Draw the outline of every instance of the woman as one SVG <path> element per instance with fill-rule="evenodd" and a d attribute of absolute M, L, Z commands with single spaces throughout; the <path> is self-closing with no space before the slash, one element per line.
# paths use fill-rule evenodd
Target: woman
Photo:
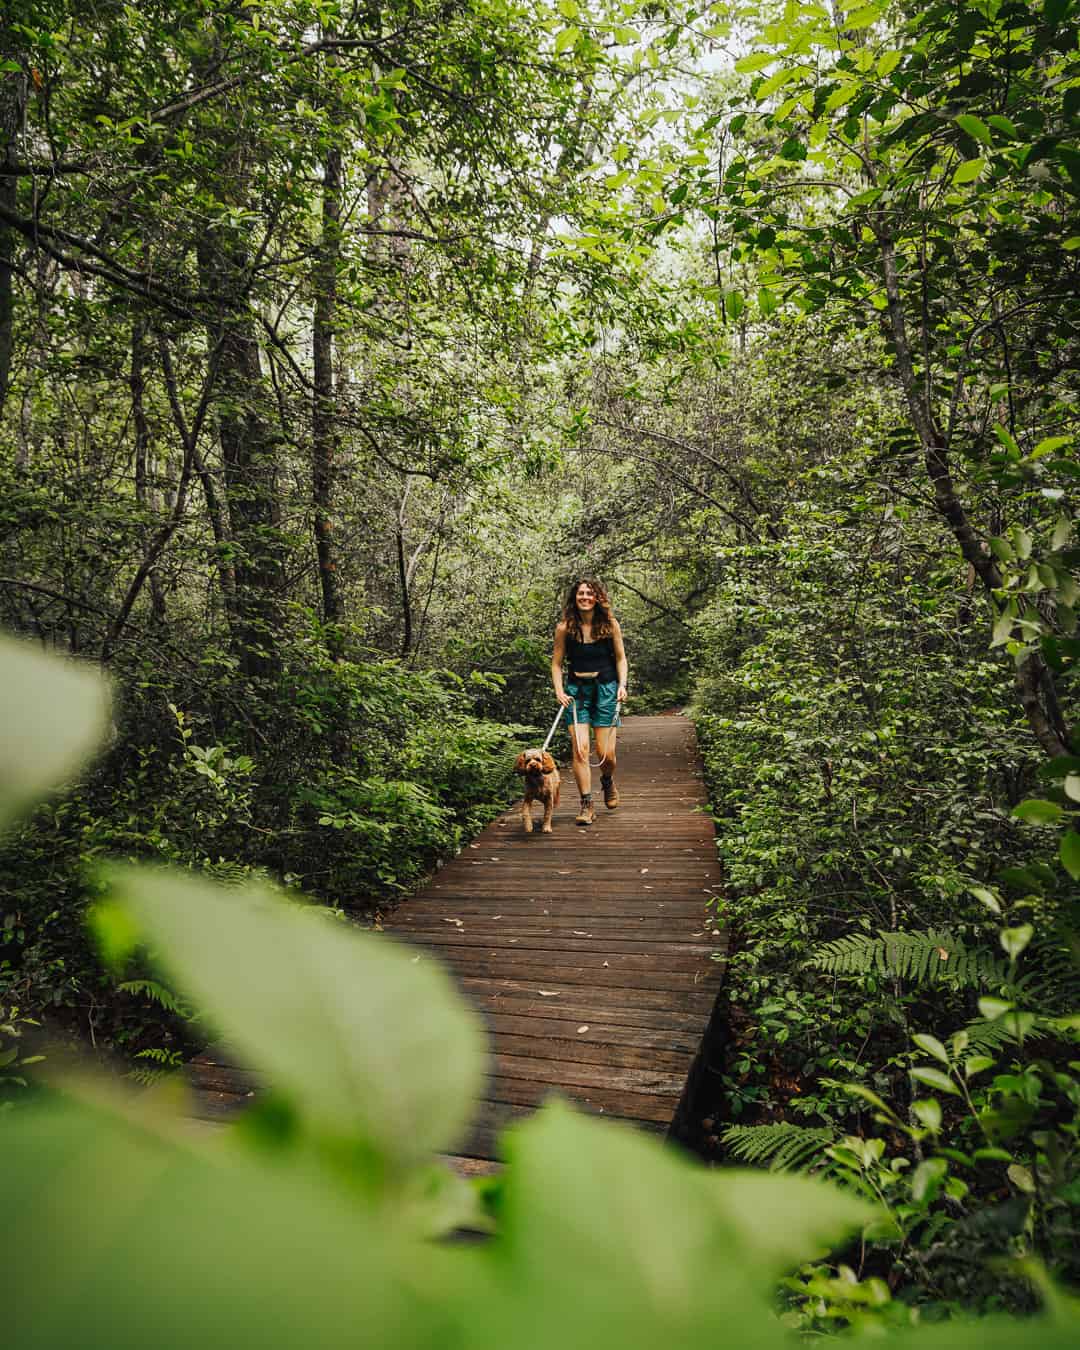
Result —
<path fill-rule="evenodd" d="M 573 772 L 582 800 L 575 824 L 589 826 L 595 821 L 591 790 L 589 727 L 594 727 L 597 753 L 601 761 L 601 784 L 606 807 L 615 810 L 620 800 L 614 783 L 616 734 L 621 703 L 627 698 L 628 665 L 620 627 L 612 613 L 607 593 L 597 580 L 587 577 L 576 582 L 569 590 L 562 619 L 556 627 L 551 670 L 556 699 L 565 707 L 564 724 L 570 727 L 573 744 Z M 568 663 L 568 676 L 564 686 L 563 659 Z M 571 703 L 576 705 L 576 728 Z"/>

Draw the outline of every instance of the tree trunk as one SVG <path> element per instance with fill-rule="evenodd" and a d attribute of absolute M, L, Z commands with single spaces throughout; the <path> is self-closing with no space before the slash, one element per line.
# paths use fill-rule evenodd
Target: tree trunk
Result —
<path fill-rule="evenodd" d="M 886 316 L 895 349 L 897 369 L 913 426 L 918 435 L 936 504 L 958 544 L 964 558 L 990 594 L 1000 589 L 1004 581 L 991 553 L 972 526 L 952 480 L 945 439 L 935 420 L 926 389 L 917 378 L 900 288 L 894 241 L 882 216 L 876 227 L 887 300 Z M 1040 746 L 1051 758 L 1068 754 L 1067 729 L 1054 724 L 1062 721 L 1052 674 L 1038 650 L 1026 654 L 1016 670 L 1015 686 L 1028 723 Z M 1059 710 L 1056 719 L 1044 704 L 1044 696 L 1051 710 Z"/>
<path fill-rule="evenodd" d="M 134 483 L 136 500 L 145 522 L 141 528 L 144 552 L 148 552 L 152 536 L 152 501 L 149 487 L 151 444 L 150 428 L 145 409 L 146 330 L 144 321 L 137 318 L 132 330 L 129 385 L 135 437 L 134 454 Z M 158 569 L 154 564 L 148 575 L 153 616 L 156 622 L 164 625 L 167 619 L 164 594 Z"/>
<path fill-rule="evenodd" d="M 15 162 L 18 136 L 22 126 L 26 99 L 26 73 L 20 70 L 0 72 L 0 207 L 13 214 L 16 208 L 17 177 L 3 173 L 4 167 Z M 0 415 L 2 415 L 9 389 L 14 348 L 14 269 L 17 235 L 9 226 L 0 225 Z M 17 61 L 23 54 L 15 50 L 15 34 L 0 27 L 0 60 Z"/>
<path fill-rule="evenodd" d="M 225 496 L 235 551 L 232 644 L 242 672 L 249 677 L 274 678 L 280 669 L 279 641 L 282 629 L 283 543 L 278 526 L 277 475 L 281 435 L 275 424 L 262 367 L 256 322 L 248 301 L 237 285 L 248 259 L 239 241 L 202 239 L 197 250 L 202 286 L 225 301 L 220 333 L 210 332 L 210 342 L 220 344 L 217 389 L 217 421 L 224 466 Z"/>
<path fill-rule="evenodd" d="M 327 628 L 327 645 L 332 659 L 339 660 L 342 655 L 340 625 L 344 612 L 336 564 L 333 525 L 335 463 L 337 446 L 333 360 L 342 195 L 342 157 L 339 147 L 329 148 L 325 161 L 322 206 L 322 237 L 314 273 L 315 295 L 313 322 L 313 378 L 312 431 L 314 534 L 321 589 L 323 620 Z"/>

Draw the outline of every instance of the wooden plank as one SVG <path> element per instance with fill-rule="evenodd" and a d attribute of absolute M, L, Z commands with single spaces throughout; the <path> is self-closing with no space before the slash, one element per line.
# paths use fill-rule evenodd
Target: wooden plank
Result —
<path fill-rule="evenodd" d="M 410 931 L 409 940 L 423 946 L 467 946 L 542 950 L 547 951 L 636 955 L 645 956 L 653 952 L 702 959 L 715 949 L 715 941 L 704 937 L 695 942 L 667 940 L 662 934 L 626 933 L 624 929 L 613 933 L 595 924 L 592 929 L 536 930 L 516 925 L 500 930 L 497 926 L 484 928 L 467 922 L 460 928 L 455 926 Z"/>
<path fill-rule="evenodd" d="M 694 993 L 700 986 L 708 1003 L 708 983 L 687 972 L 639 971 L 628 972 L 594 967 L 574 967 L 546 964 L 540 965 L 500 963 L 486 958 L 483 954 L 470 957 L 446 954 L 443 959 L 451 969 L 464 977 L 506 979 L 519 983 L 531 982 L 538 988 L 548 986 L 556 989 L 582 986 L 586 988 L 628 990 L 639 996 L 646 993 L 668 993 L 685 996 Z"/>
<path fill-rule="evenodd" d="M 582 1088 L 598 1092 L 611 1091 L 653 1096 L 678 1097 L 685 1082 L 685 1072 L 645 1068 L 639 1066 L 568 1061 L 548 1056 L 537 1057 L 499 1052 L 494 1055 L 492 1077 L 560 1085 L 567 1088 Z"/>
<path fill-rule="evenodd" d="M 617 953 L 603 947 L 583 950 L 578 948 L 568 952 L 562 948 L 568 962 L 572 959 L 574 968 L 580 970 L 595 968 L 613 971 L 681 975 L 698 973 L 707 967 L 710 958 L 706 948 L 688 955 L 659 946 L 639 954 Z M 520 947 L 511 940 L 498 946 L 478 943 L 427 943 L 424 949 L 436 952 L 451 965 L 461 961 L 495 962 L 503 973 L 510 973 L 518 967 L 550 969 L 551 949 Z M 566 968 L 565 963 L 559 963 L 560 972 Z M 632 986 L 638 988 L 635 975 Z"/>
<path fill-rule="evenodd" d="M 468 994 L 499 994 L 506 996 L 520 995 L 551 1007 L 555 998 L 537 1000 L 538 988 L 550 989 L 569 1006 L 589 1006 L 619 1010 L 622 1016 L 645 1010 L 694 1014 L 700 1019 L 707 1019 L 714 1000 L 714 992 L 707 989 L 678 991 L 634 988 L 628 989 L 602 988 L 588 982 L 583 986 L 565 983 L 555 977 L 540 985 L 537 981 L 468 974 L 462 975 L 460 983 Z"/>
<path fill-rule="evenodd" d="M 598 1087 L 576 1087 L 533 1079 L 521 1079 L 498 1076 L 489 1080 L 486 1088 L 487 1100 L 523 1107 L 536 1107 L 555 1091 L 587 1113 L 615 1117 L 636 1122 L 650 1122 L 654 1125 L 666 1128 L 674 1114 L 678 1099 L 677 1095 L 664 1096 Z"/>

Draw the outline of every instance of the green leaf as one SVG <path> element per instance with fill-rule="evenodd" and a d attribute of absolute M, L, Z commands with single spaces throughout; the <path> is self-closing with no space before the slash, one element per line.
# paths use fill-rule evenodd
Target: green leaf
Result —
<path fill-rule="evenodd" d="M 1080 802 L 1080 774 L 1071 773 L 1065 776 L 1063 783 L 1063 789 L 1065 793 L 1071 800 Z"/>
<path fill-rule="evenodd" d="M 572 26 L 561 31 L 555 39 L 554 52 L 559 55 L 575 45 L 582 35 L 579 28 Z"/>
<path fill-rule="evenodd" d="M 755 92 L 755 99 L 759 102 L 767 98 L 793 79 L 799 72 L 794 69 L 781 69 L 762 82 Z"/>
<path fill-rule="evenodd" d="M 139 929 L 128 910 L 115 902 L 101 901 L 88 910 L 86 922 L 100 957 L 107 968 L 114 973 L 121 971 L 138 947 L 140 940 Z"/>
<path fill-rule="evenodd" d="M 912 1101 L 911 1110 L 924 1128 L 934 1133 L 940 1132 L 942 1117 L 942 1110 L 939 1102 L 934 1098 L 923 1098 Z"/>
<path fill-rule="evenodd" d="M 902 53 L 897 50 L 890 50 L 883 53 L 879 58 L 877 64 L 877 72 L 879 77 L 884 79 L 896 69 L 902 58 Z"/>
<path fill-rule="evenodd" d="M 1010 958 L 1014 960 L 1019 957 L 1029 944 L 1034 933 L 1034 927 L 1030 924 L 1024 924 L 1016 927 L 1002 930 L 999 935 L 1001 945 Z"/>
<path fill-rule="evenodd" d="M 1011 814 L 1015 818 L 1024 822 L 1039 825 L 1047 825 L 1057 823 L 1065 813 L 1064 808 L 1058 804 L 1050 801 L 1039 799 L 1028 799 L 1014 808 Z"/>
<path fill-rule="evenodd" d="M 965 1078 L 970 1078 L 992 1067 L 995 1062 L 992 1057 L 984 1055 L 972 1055 L 964 1063 Z"/>
<path fill-rule="evenodd" d="M 505 1135 L 507 1166 L 499 1208 L 499 1279 L 483 1311 L 483 1347 L 515 1346 L 515 1350 L 535 1350 L 558 1345 L 618 1346 L 625 1350 L 720 1345 L 765 1347 L 781 1341 L 783 1328 L 770 1333 L 769 1282 L 873 1218 L 876 1211 L 850 1194 L 803 1177 L 735 1169 L 708 1172 L 636 1131 L 577 1114 L 556 1101 Z"/>
<path fill-rule="evenodd" d="M 990 996 L 985 996 L 978 999 L 978 1008 L 983 1018 L 988 1021 L 995 1021 L 1014 1007 L 1014 1003 Z"/>
<path fill-rule="evenodd" d="M 754 73 L 763 69 L 772 64 L 779 59 L 776 54 L 768 52 L 759 52 L 751 54 L 736 61 L 735 68 L 739 73 Z"/>
<path fill-rule="evenodd" d="M 191 879 L 148 868 L 114 868 L 111 873 L 113 894 L 132 914 L 183 990 L 224 1030 L 247 1066 L 262 1071 L 276 1090 L 299 1098 L 316 1127 L 332 1136 L 363 1139 L 393 1166 L 402 1167 L 452 1145 L 461 1138 L 483 1079 L 483 1035 L 475 1015 L 460 998 L 440 964 L 375 933 L 342 930 L 327 923 L 318 911 L 309 912 L 258 888 L 224 891 Z"/>
<path fill-rule="evenodd" d="M 999 898 L 989 889 L 982 887 L 969 887 L 970 893 L 991 912 L 998 916 L 1002 913 L 1002 909 Z"/>
<path fill-rule="evenodd" d="M 971 137 L 987 145 L 992 145 L 993 139 L 990 130 L 986 123 L 976 116 L 968 114 L 959 114 L 956 118 L 956 124 Z"/>
<path fill-rule="evenodd" d="M 1070 829 L 1066 831 L 1060 842 L 1059 849 L 1060 860 L 1065 869 L 1074 880 L 1080 880 L 1080 833 Z"/>
<path fill-rule="evenodd" d="M 856 9 L 844 17 L 843 24 L 844 29 L 858 29 L 870 26 L 881 18 L 881 9 L 876 5 L 871 4 Z"/>
<path fill-rule="evenodd" d="M 919 1066 L 909 1071 L 911 1077 L 917 1081 L 926 1085 L 954 1095 L 959 1095 L 959 1090 L 949 1077 L 941 1071 L 930 1066 Z"/>
<path fill-rule="evenodd" d="M 987 116 L 987 123 L 993 128 L 1001 132 L 1012 139 L 1020 139 L 1020 133 L 1014 123 L 1007 117 L 997 114 Z"/>
<path fill-rule="evenodd" d="M 948 1172 L 948 1163 L 944 1158 L 936 1157 L 921 1161 L 912 1176 L 911 1191 L 913 1200 L 918 1204 L 930 1203 L 936 1196 Z"/>
<path fill-rule="evenodd" d="M 924 1033 L 917 1033 L 912 1036 L 913 1042 L 922 1049 L 947 1066 L 950 1062 L 949 1056 L 943 1044 L 934 1036 Z"/>
<path fill-rule="evenodd" d="M 25 1347 L 107 1347 L 112 1350 L 253 1345 L 265 1350 L 339 1345 L 351 1339 L 401 1350 L 455 1343 L 444 1310 L 409 1287 L 409 1267 L 439 1260 L 430 1243 L 411 1236 L 389 1211 L 358 1203 L 356 1188 L 272 1157 L 263 1162 L 222 1140 L 194 1141 L 179 1121 L 158 1118 L 127 1101 L 93 1106 L 54 1098 L 36 1109 L 22 1110 L 5 1122 L 4 1213 L 20 1240 L 5 1253 L 6 1277 L 18 1291 L 4 1313 L 9 1343 Z"/>
<path fill-rule="evenodd" d="M 578 17 L 580 10 L 577 0 L 558 0 L 558 12 L 565 18 L 572 21 Z"/>
<path fill-rule="evenodd" d="M 975 158 L 963 162 L 954 173 L 953 180 L 954 184 L 967 184 L 978 178 L 986 167 L 986 160 L 982 158 Z"/>
<path fill-rule="evenodd" d="M 97 671 L 73 661 L 45 655 L 27 643 L 0 636 L 0 825 L 72 775 L 100 742 L 105 732 L 109 700 L 107 683 Z"/>
<path fill-rule="evenodd" d="M 1013 1163 L 1007 1169 L 1007 1175 L 1010 1181 L 1021 1191 L 1027 1194 L 1035 1194 L 1037 1188 L 1034 1179 L 1030 1170 L 1018 1163 Z"/>
<path fill-rule="evenodd" d="M 1069 435 L 1057 435 L 1045 438 L 1038 443 L 1028 458 L 1032 460 L 1038 459 L 1063 447 L 1072 445 L 1075 438 Z"/>

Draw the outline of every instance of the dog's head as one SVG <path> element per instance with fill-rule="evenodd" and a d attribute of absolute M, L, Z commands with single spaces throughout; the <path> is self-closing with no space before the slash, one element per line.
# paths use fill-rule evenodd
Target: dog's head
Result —
<path fill-rule="evenodd" d="M 555 770 L 555 763 L 552 756 L 545 751 L 538 749 L 529 749 L 519 755 L 515 764 L 515 772 L 530 777 L 540 777 Z"/>

